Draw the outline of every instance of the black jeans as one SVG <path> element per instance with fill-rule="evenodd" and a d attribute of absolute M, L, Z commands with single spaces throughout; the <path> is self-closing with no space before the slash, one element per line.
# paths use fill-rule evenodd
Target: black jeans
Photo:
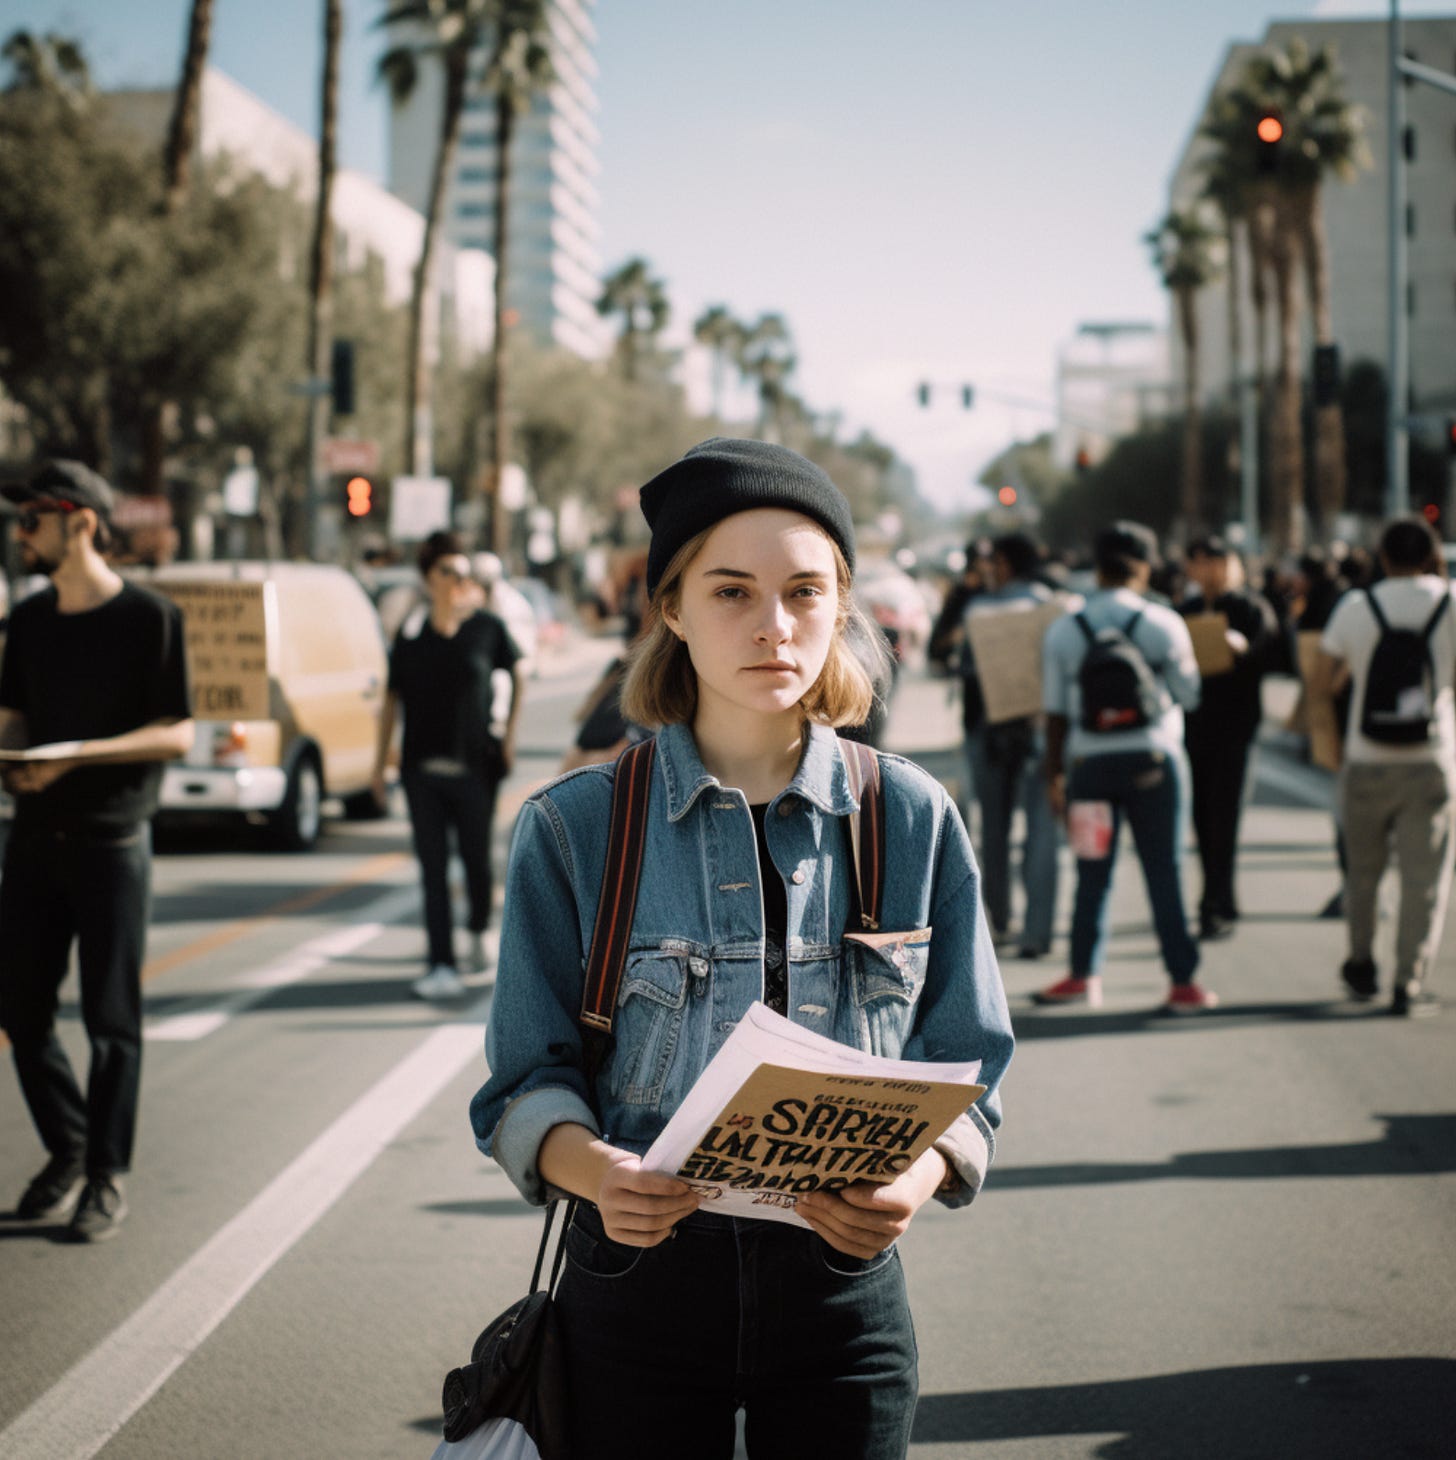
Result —
<path fill-rule="evenodd" d="M 1238 908 L 1235 890 L 1235 872 L 1239 832 L 1251 744 L 1232 732 L 1226 735 L 1188 735 L 1187 748 L 1192 780 L 1192 815 L 1203 877 L 1203 888 L 1200 903 L 1201 916 L 1236 917 Z"/>
<path fill-rule="evenodd" d="M 50 1155 L 83 1162 L 92 1177 L 130 1169 L 138 1106 L 142 1047 L 140 978 L 149 913 L 151 858 L 150 827 L 145 824 L 126 831 L 75 833 L 17 826 L 8 843 L 0 889 L 0 1025 L 10 1040 L 19 1082 L 42 1141 Z M 84 1098 L 56 1031 L 56 1017 L 73 941 L 77 947 L 81 1013 L 92 1053 Z"/>
<path fill-rule="evenodd" d="M 450 853 L 449 835 L 452 828 L 464 871 L 469 904 L 469 930 L 479 933 L 489 926 L 493 897 L 491 838 L 500 776 L 498 767 L 486 775 L 469 774 L 445 775 L 408 767 L 401 773 L 410 815 L 414 849 L 421 868 L 429 964 L 454 967 L 453 924 L 448 876 Z"/>
<path fill-rule="evenodd" d="M 844 1256 L 805 1229 L 773 1222 L 736 1220 L 695 1213 L 678 1225 L 675 1236 L 651 1249 L 622 1246 L 605 1237 L 597 1210 L 582 1204 L 567 1238 L 567 1260 L 557 1295 L 572 1389 L 573 1454 L 600 1460 L 729 1460 L 734 1453 L 736 1409 L 744 1408 L 747 1451 L 754 1460 L 904 1460 L 918 1391 L 916 1346 L 899 1255 L 892 1249 L 868 1261 Z"/>

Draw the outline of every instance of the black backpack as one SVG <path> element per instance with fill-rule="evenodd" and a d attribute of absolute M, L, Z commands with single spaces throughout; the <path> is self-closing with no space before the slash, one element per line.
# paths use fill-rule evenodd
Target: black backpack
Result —
<path fill-rule="evenodd" d="M 1373 592 L 1367 587 L 1364 591 L 1380 633 L 1369 662 L 1363 698 L 1360 726 L 1361 734 L 1374 741 L 1395 744 L 1416 744 L 1428 741 L 1432 732 L 1436 694 L 1435 673 L 1428 643 L 1449 602 L 1449 593 L 1444 593 L 1422 629 L 1393 628 L 1385 617 Z"/>
<path fill-rule="evenodd" d="M 1135 729 L 1149 725 L 1162 714 L 1163 700 L 1159 685 L 1144 655 L 1131 637 L 1143 615 L 1138 609 L 1121 629 L 1111 626 L 1095 631 L 1081 612 L 1074 616 L 1089 645 L 1078 674 L 1082 705 L 1081 726 L 1086 732 L 1102 734 Z"/>

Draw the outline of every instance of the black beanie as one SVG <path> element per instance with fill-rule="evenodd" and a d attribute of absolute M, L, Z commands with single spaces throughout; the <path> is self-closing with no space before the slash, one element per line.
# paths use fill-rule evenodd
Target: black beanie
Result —
<path fill-rule="evenodd" d="M 819 523 L 837 544 L 852 574 L 855 563 L 853 515 L 845 497 L 820 467 L 788 448 L 755 440 L 715 437 L 698 444 L 640 489 L 640 504 L 652 532 L 646 571 L 646 588 L 651 596 L 675 554 L 691 539 L 734 513 L 761 508 L 777 508 L 804 514 Z"/>

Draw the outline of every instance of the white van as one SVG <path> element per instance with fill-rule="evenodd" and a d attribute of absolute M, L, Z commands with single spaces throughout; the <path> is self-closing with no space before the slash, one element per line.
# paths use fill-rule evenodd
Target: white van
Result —
<path fill-rule="evenodd" d="M 342 568 L 324 563 L 175 563 L 146 576 L 147 585 L 178 603 L 184 613 L 196 732 L 190 755 L 165 767 L 159 812 L 166 820 L 192 813 L 239 813 L 266 824 L 276 845 L 292 850 L 311 849 L 320 833 L 324 797 L 340 797 L 347 815 L 363 818 L 381 814 L 370 788 L 387 677 L 387 657 L 378 617 L 360 583 Z"/>

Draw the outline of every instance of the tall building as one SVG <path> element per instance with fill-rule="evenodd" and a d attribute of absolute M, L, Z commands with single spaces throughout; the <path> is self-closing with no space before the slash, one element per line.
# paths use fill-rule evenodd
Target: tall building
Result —
<path fill-rule="evenodd" d="M 1388 30 L 1385 20 L 1273 22 L 1263 37 L 1262 46 L 1284 48 L 1298 35 L 1313 49 L 1331 46 L 1343 77 L 1346 97 L 1362 109 L 1371 164 L 1350 182 L 1329 177 L 1321 188 L 1329 252 L 1334 333 L 1345 369 L 1358 360 L 1370 360 L 1387 370 L 1388 266 Z M 1406 87 L 1405 104 L 1414 152 L 1406 167 L 1408 202 L 1405 221 L 1410 284 L 1407 293 L 1411 398 L 1415 411 L 1436 415 L 1456 409 L 1456 111 L 1451 94 L 1420 82 Z M 1185 208 L 1196 202 L 1203 184 L 1200 167 L 1212 147 L 1199 133 L 1213 96 L 1235 82 L 1245 63 L 1260 47 L 1241 42 L 1228 48 L 1175 167 L 1170 186 L 1170 207 Z M 1199 292 L 1201 378 L 1209 399 L 1227 395 L 1231 374 L 1228 286 L 1222 279 Z M 1444 72 L 1456 73 L 1456 17 L 1405 19 L 1402 42 L 1407 57 Z M 1239 303 L 1247 370 L 1252 359 L 1254 322 L 1246 285 L 1250 275 L 1246 252 L 1241 246 L 1239 264 L 1244 296 Z M 1308 311 L 1305 307 L 1303 357 L 1307 378 L 1312 346 Z M 1175 373 L 1182 371 L 1181 344 L 1174 328 Z M 1271 292 L 1269 334 L 1275 329 Z"/>
<path fill-rule="evenodd" d="M 1170 392 L 1167 332 L 1147 322 L 1086 322 L 1079 325 L 1076 336 L 1059 347 L 1056 365 L 1057 424 L 1053 441 L 1053 458 L 1064 470 L 1083 460 L 1097 462 L 1117 438 L 1134 433 L 1168 413 Z"/>
<path fill-rule="evenodd" d="M 532 337 L 589 358 L 603 354 L 608 336 L 595 307 L 601 288 L 601 274 L 596 113 L 593 0 L 550 0 L 548 12 L 554 81 L 517 123 L 512 144 L 506 305 Z M 442 223 L 445 236 L 463 248 L 494 252 L 498 157 L 493 101 L 477 91 L 468 100 L 452 177 L 447 188 Z M 392 108 L 389 138 L 389 187 L 415 209 L 425 209 L 438 145 L 444 81 L 439 67 L 424 66 L 409 100 Z M 398 25 L 390 35 L 395 44 L 406 43 L 410 29 Z M 487 57 L 473 57 L 473 75 L 478 81 Z"/>

